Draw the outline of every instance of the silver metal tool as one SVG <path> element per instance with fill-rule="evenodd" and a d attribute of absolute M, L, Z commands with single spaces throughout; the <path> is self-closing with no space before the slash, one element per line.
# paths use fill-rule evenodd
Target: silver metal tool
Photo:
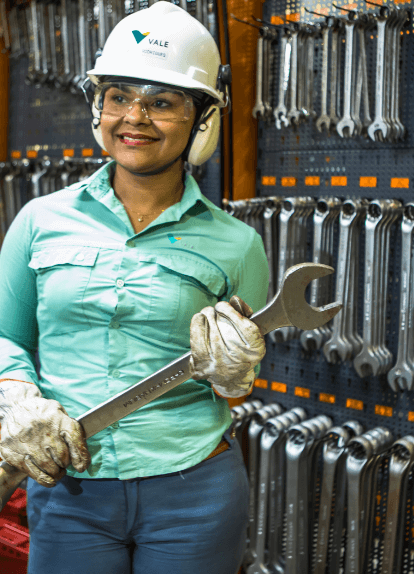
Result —
<path fill-rule="evenodd" d="M 255 119 L 264 119 L 266 112 L 262 97 L 263 77 L 263 65 L 264 43 L 264 37 L 260 34 L 257 40 L 257 53 L 256 76 L 256 102 L 254 107 L 252 111 L 252 114 Z"/>
<path fill-rule="evenodd" d="M 249 317 L 260 329 L 263 335 L 278 327 L 294 325 L 300 328 L 315 328 L 330 320 L 343 306 L 339 303 L 333 303 L 318 309 L 309 306 L 305 300 L 305 289 L 310 281 L 334 272 L 332 267 L 310 263 L 303 263 L 294 266 L 287 271 L 277 294 L 272 301 L 261 310 Z M 190 369 L 189 364 L 191 353 L 190 351 L 178 359 L 114 397 L 91 409 L 76 419 L 83 428 L 86 439 L 92 436 L 157 398 L 190 378 Z M 11 495 L 24 478 L 26 474 L 3 462 L 0 471 L 0 510 L 5 506 Z"/>
<path fill-rule="evenodd" d="M 324 129 L 329 131 L 330 123 L 330 118 L 327 113 L 328 80 L 328 67 L 329 45 L 330 28 L 327 24 L 322 31 L 322 63 L 321 86 L 321 114 L 316 123 L 316 127 L 321 134 Z"/>
<path fill-rule="evenodd" d="M 279 78 L 278 105 L 273 112 L 275 119 L 275 125 L 277 129 L 281 129 L 282 125 L 287 128 L 289 124 L 287 117 L 287 108 L 286 106 L 290 72 L 290 62 L 292 42 L 289 30 L 285 28 L 281 37 L 280 59 L 279 68 Z M 282 34 L 282 29 L 280 33 Z"/>
<path fill-rule="evenodd" d="M 343 116 L 336 126 L 337 131 L 340 137 L 350 137 L 353 135 L 355 128 L 355 123 L 351 116 L 351 110 L 354 81 L 355 55 L 355 37 L 354 33 L 356 22 L 356 12 L 349 12 L 349 19 L 345 21 L 346 43 L 345 62 L 344 85 L 344 103 Z"/>

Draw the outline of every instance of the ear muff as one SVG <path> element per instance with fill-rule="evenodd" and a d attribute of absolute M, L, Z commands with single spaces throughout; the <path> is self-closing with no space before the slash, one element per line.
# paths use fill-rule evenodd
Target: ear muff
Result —
<path fill-rule="evenodd" d="M 213 154 L 217 147 L 220 133 L 220 115 L 218 106 L 212 104 L 204 116 L 208 118 L 201 123 L 195 136 L 189 152 L 187 162 L 195 166 L 199 166 L 206 162 Z"/>
<path fill-rule="evenodd" d="M 93 117 L 94 118 L 91 125 L 92 125 L 92 132 L 98 144 L 103 150 L 107 151 L 104 145 L 100 123 L 101 112 L 96 108 L 94 103 L 92 103 L 91 109 Z M 98 127 L 95 127 L 94 123 L 96 122 L 98 125 Z"/>

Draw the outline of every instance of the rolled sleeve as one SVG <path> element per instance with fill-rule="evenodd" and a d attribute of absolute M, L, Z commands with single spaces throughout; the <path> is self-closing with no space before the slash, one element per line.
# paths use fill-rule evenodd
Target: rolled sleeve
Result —
<path fill-rule="evenodd" d="M 37 303 L 36 276 L 34 271 L 28 267 L 30 258 L 31 214 L 33 199 L 20 210 L 7 231 L 0 253 L 0 378 L 10 378 L 18 380 L 23 380 L 37 384 L 38 380 L 35 365 L 35 354 L 38 343 L 38 328 L 36 314 Z"/>

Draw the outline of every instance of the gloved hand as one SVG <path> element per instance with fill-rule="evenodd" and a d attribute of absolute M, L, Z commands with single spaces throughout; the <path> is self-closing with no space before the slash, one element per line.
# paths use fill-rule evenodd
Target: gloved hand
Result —
<path fill-rule="evenodd" d="M 66 473 L 65 468 L 71 463 L 78 472 L 84 472 L 90 464 L 91 459 L 81 425 L 69 416 L 61 404 L 57 401 L 42 398 L 41 392 L 34 384 L 12 381 L 0 381 L 0 420 L 1 428 L 0 455 L 7 462 L 27 474 L 44 487 L 53 487 Z"/>
<path fill-rule="evenodd" d="M 190 370 L 192 378 L 196 380 L 205 379 L 212 383 L 213 388 L 220 396 L 233 398 L 244 396 L 250 392 L 255 379 L 254 367 L 263 359 L 266 351 L 264 338 L 259 329 L 253 322 L 248 319 L 253 313 L 252 309 L 239 297 L 233 296 L 228 303 L 223 301 L 218 303 L 214 307 L 206 307 L 193 316 L 190 327 L 190 343 L 191 347 Z"/>

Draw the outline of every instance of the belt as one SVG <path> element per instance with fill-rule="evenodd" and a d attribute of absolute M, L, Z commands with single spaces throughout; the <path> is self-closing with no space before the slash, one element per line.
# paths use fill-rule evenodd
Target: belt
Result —
<path fill-rule="evenodd" d="M 221 453 L 225 451 L 229 448 L 229 444 L 224 438 L 219 444 L 204 460 L 207 460 L 216 456 Z M 235 438 L 235 431 L 232 431 L 231 436 L 233 438 Z"/>

